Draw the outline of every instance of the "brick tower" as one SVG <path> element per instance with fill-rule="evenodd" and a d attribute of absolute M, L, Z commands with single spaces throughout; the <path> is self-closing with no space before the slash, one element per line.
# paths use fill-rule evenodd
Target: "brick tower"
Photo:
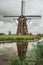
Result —
<path fill-rule="evenodd" d="M 27 35 L 28 33 L 26 21 L 28 20 L 23 16 L 20 16 L 18 20 L 19 21 L 18 25 L 17 34 L 20 35 Z M 17 46 L 18 52 L 18 54 L 21 60 L 23 60 L 25 57 L 28 44 L 27 42 L 18 42 Z"/>

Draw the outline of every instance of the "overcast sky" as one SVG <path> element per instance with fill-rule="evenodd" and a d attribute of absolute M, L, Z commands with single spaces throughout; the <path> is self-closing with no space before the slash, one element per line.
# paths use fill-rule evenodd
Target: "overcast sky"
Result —
<path fill-rule="evenodd" d="M 12 19 L 8 20 L 10 19 L 5 19 L 2 17 L 1 16 L 4 15 L 20 15 L 21 11 L 21 1 L 23 0 L 0 0 L 0 27 L 0 32 L 8 33 L 8 32 L 10 29 L 12 33 L 16 33 L 17 29 L 17 26 Z M 36 33 L 43 33 L 43 4 L 43 0 L 24 0 L 25 2 L 24 8 L 25 6 L 24 10 L 25 8 L 24 13 L 24 15 L 41 15 L 42 17 L 41 19 L 37 19 L 31 20 L 31 21 L 28 25 L 28 21 L 27 20 L 28 32 L 32 32 L 33 34 Z M 16 20 L 16 22 L 17 22 L 17 21 Z"/>

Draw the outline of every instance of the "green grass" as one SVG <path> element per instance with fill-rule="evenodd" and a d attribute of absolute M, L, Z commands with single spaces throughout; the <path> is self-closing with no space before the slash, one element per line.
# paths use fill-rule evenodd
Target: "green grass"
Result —
<path fill-rule="evenodd" d="M 3 43 L 6 42 L 6 43 L 13 42 L 22 42 L 20 41 L 27 42 L 25 41 L 30 42 L 34 41 L 34 37 L 35 37 L 37 36 L 29 35 L 2 35 L 4 36 L 0 36 L 0 43 L 3 42 Z M 37 38 L 38 40 L 38 37 Z"/>

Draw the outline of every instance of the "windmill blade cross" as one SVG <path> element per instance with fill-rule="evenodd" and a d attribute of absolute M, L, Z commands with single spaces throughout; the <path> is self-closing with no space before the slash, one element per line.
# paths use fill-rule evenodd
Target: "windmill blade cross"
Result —
<path fill-rule="evenodd" d="M 24 15 L 24 17 L 41 17 L 41 15 Z M 18 16 L 2 16 L 5 17 L 20 17 Z"/>

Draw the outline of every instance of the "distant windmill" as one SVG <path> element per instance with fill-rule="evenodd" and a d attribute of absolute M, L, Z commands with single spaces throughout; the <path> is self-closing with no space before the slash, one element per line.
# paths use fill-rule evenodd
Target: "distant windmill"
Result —
<path fill-rule="evenodd" d="M 17 32 L 16 34 L 19 35 L 27 35 L 28 33 L 28 31 L 26 22 L 29 18 L 29 22 L 31 19 L 41 18 L 41 15 L 31 15 L 27 16 L 29 15 L 24 15 L 23 10 L 24 5 L 23 7 L 24 3 L 24 1 L 22 0 L 21 13 L 21 15 L 20 16 L 16 15 L 18 16 L 3 16 L 4 17 L 12 17 L 14 21 L 15 19 L 15 17 L 18 17 L 17 21 L 18 19 L 18 23 Z M 27 42 L 17 42 L 17 44 L 18 54 L 21 60 L 23 60 L 25 57 L 28 44 Z"/>

